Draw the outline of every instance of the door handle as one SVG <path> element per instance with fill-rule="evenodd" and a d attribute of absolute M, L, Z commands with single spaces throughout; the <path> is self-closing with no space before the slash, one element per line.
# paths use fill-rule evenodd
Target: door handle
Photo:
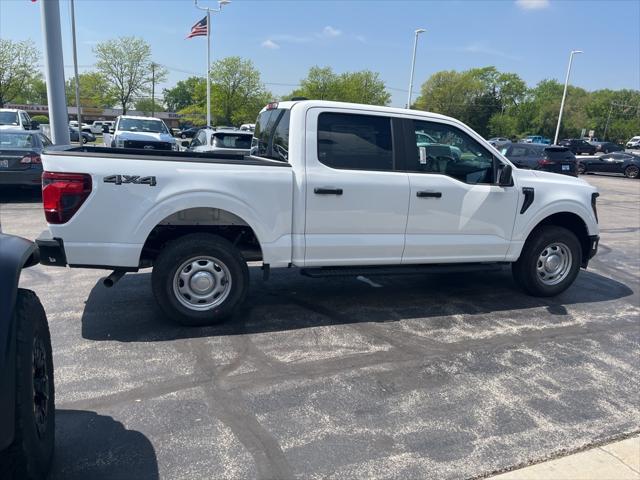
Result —
<path fill-rule="evenodd" d="M 344 191 L 340 188 L 314 188 L 314 192 L 315 194 L 324 195 L 342 195 Z"/>
<path fill-rule="evenodd" d="M 416 194 L 417 197 L 424 198 L 440 198 L 442 197 L 442 193 L 440 192 L 422 191 L 418 191 Z"/>

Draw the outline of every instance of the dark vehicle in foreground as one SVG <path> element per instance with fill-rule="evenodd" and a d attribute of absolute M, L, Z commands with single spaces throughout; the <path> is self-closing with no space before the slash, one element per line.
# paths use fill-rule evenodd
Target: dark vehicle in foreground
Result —
<path fill-rule="evenodd" d="M 576 176 L 578 172 L 576 159 L 573 153 L 567 147 L 546 145 L 542 144 L 520 143 L 515 143 L 501 148 L 501 153 L 504 155 L 518 167 Z"/>
<path fill-rule="evenodd" d="M 1 130 L 0 135 L 0 185 L 40 186 L 42 173 L 41 154 L 44 148 L 51 145 L 51 141 L 40 131 L 10 130 Z"/>
<path fill-rule="evenodd" d="M 622 152 L 616 152 L 589 159 L 580 160 L 578 166 L 578 171 L 580 174 L 589 173 L 620 173 L 629 178 L 640 178 L 640 156 Z"/>
<path fill-rule="evenodd" d="M 96 138 L 91 132 L 82 131 L 82 143 L 85 144 L 89 142 L 95 142 Z M 76 127 L 69 127 L 70 141 L 75 142 L 80 142 L 79 133 Z"/>
<path fill-rule="evenodd" d="M 52 460 L 55 434 L 54 376 L 50 335 L 45 312 L 36 294 L 30 290 L 17 288 L 22 269 L 37 264 L 39 260 L 38 248 L 31 242 L 22 238 L 0 233 L 0 477 L 4 479 L 37 479 L 46 477 Z"/>
<path fill-rule="evenodd" d="M 604 153 L 606 154 L 615 152 L 624 151 L 624 147 L 620 145 L 616 144 L 612 142 L 600 142 L 594 141 L 589 143 L 596 148 L 596 153 Z"/>
<path fill-rule="evenodd" d="M 559 146 L 564 146 L 570 149 L 573 153 L 577 155 L 582 154 L 593 155 L 597 152 L 596 147 L 585 140 L 581 139 L 565 139 L 559 142 Z"/>

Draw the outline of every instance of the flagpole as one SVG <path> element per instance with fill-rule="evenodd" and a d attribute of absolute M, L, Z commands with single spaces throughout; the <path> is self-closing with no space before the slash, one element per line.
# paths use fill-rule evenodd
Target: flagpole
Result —
<path fill-rule="evenodd" d="M 199 9 L 207 12 L 207 82 L 207 126 L 211 126 L 211 115 L 210 92 L 210 44 L 211 22 L 211 12 L 216 13 L 221 12 L 223 6 L 231 3 L 231 0 L 218 0 L 218 8 L 216 9 L 198 6 L 198 0 L 194 0 L 194 6 Z"/>
<path fill-rule="evenodd" d="M 211 22 L 211 17 L 210 12 L 207 8 L 207 88 L 207 94 L 206 98 L 207 104 L 207 111 L 206 126 L 211 128 L 211 114 L 210 91 L 210 44 Z"/>

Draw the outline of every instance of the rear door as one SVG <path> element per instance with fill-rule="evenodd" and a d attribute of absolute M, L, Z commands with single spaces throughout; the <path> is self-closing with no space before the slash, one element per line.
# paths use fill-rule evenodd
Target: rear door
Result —
<path fill-rule="evenodd" d="M 305 266 L 399 264 L 402 257 L 409 200 L 409 186 L 407 172 L 396 171 L 398 133 L 396 120 L 384 113 L 345 109 L 312 108 L 308 110 L 306 121 L 306 183 Z"/>
<path fill-rule="evenodd" d="M 510 243 L 518 200 L 518 194 L 515 186 L 503 187 L 496 184 L 497 170 L 502 164 L 493 154 L 478 141 L 455 125 L 438 121 L 408 120 L 405 127 L 407 134 L 406 167 L 409 172 L 410 194 L 403 263 L 421 263 L 497 261 L 504 260 Z M 439 143 L 426 147 L 420 147 L 415 140 L 420 133 L 425 133 Z"/>

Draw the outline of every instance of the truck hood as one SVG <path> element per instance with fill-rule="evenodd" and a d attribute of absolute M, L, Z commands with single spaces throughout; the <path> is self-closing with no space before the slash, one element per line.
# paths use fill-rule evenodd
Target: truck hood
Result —
<path fill-rule="evenodd" d="M 117 139 L 124 140 L 149 141 L 164 142 L 175 143 L 175 138 L 169 134 L 164 133 L 142 132 L 136 132 L 124 131 L 122 132 L 116 132 L 115 136 Z"/>
<path fill-rule="evenodd" d="M 541 181 L 550 184 L 555 184 L 559 186 L 580 189 L 586 189 L 594 192 L 598 191 L 593 185 L 580 178 L 562 174 L 542 171 L 539 170 L 517 169 L 517 177 L 520 183 L 526 183 L 527 180 L 532 180 L 535 182 Z"/>

